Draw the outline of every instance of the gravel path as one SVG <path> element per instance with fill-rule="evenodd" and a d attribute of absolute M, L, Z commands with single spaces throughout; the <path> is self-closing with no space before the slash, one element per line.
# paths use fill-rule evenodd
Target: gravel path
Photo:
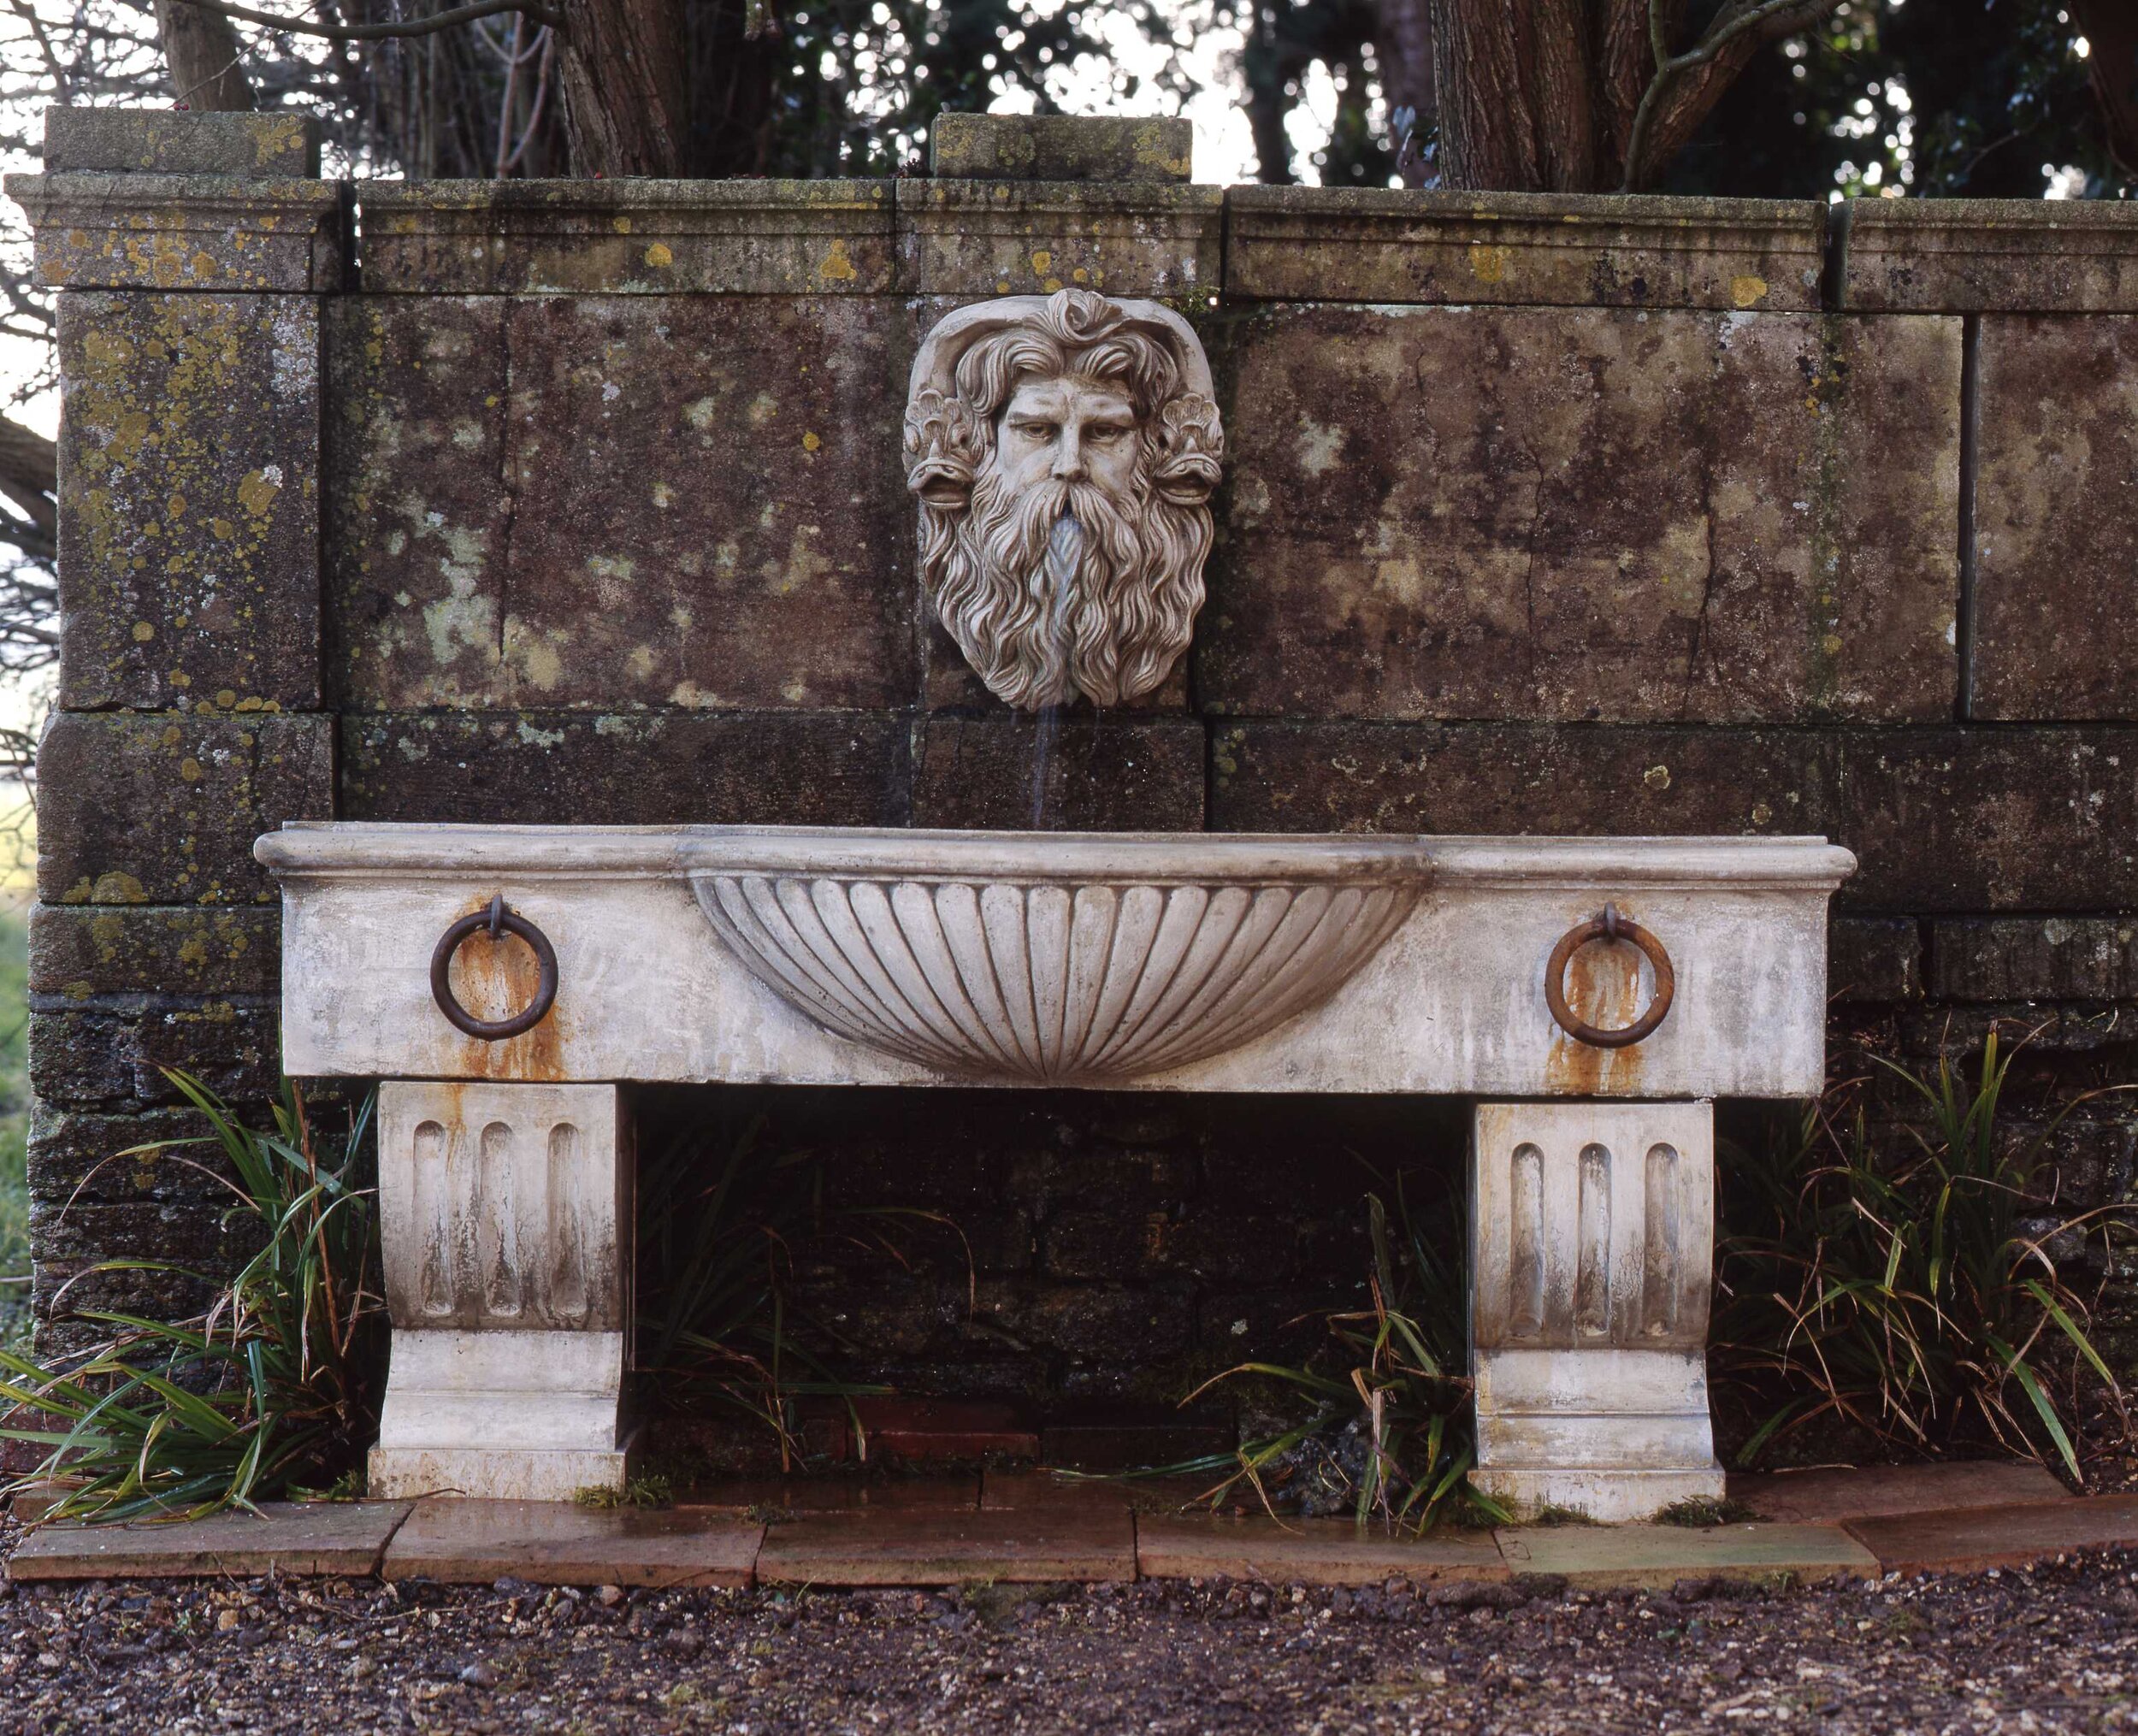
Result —
<path fill-rule="evenodd" d="M 1797 1728 L 1854 1733 L 2138 1729 L 2138 1552 L 2112 1551 L 2018 1572 L 1798 1590 L 1686 1582 L 1668 1593 L 1580 1595 L 1544 1582 L 1416 1593 L 1400 1585 L 1353 1594 L 1222 1584 L 977 1589 L 962 1593 L 563 1592 L 509 1582 L 487 1589 L 335 1581 L 122 1584 L 0 1590 L 0 1732 L 458 1731 L 993 1732 L 1621 1732 Z"/>

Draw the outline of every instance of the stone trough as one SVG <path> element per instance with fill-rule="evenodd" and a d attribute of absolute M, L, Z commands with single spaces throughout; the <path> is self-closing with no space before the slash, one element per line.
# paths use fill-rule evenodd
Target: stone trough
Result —
<path fill-rule="evenodd" d="M 371 1491 L 553 1499 L 624 1478 L 628 1453 L 632 1085 L 663 1083 L 1456 1095 L 1474 1100 L 1470 1268 L 1480 1486 L 1518 1510 L 1568 1506 L 1609 1521 L 1721 1493 L 1704 1372 L 1712 1242 L 1712 1099 L 1814 1095 L 1822 1084 L 1828 900 L 1855 860 L 1823 840 L 1125 835 L 723 827 L 464 826 L 299 824 L 262 837 L 256 851 L 282 888 L 284 1067 L 294 1076 L 377 1078 L 392 1364 Z"/>

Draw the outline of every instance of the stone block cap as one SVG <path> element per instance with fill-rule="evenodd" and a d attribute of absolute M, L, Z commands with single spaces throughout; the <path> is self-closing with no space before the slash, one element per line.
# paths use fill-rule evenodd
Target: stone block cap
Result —
<path fill-rule="evenodd" d="M 148 109 L 56 107 L 45 110 L 44 159 L 46 173 L 151 173 L 225 175 L 248 178 L 315 177 L 319 174 L 319 129 L 315 118 L 289 114 L 192 112 Z"/>
<path fill-rule="evenodd" d="M 1192 124 L 1184 119 L 1007 115 L 942 113 L 932 122 L 930 172 L 937 179 L 1186 183 L 1191 174 Z"/>

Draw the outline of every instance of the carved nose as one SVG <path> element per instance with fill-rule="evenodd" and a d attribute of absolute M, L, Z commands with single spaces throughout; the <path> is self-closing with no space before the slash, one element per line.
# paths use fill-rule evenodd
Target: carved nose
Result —
<path fill-rule="evenodd" d="M 1066 435 L 1059 447 L 1050 473 L 1057 480 L 1072 481 L 1080 479 L 1085 472 L 1080 442 L 1072 433 Z"/>

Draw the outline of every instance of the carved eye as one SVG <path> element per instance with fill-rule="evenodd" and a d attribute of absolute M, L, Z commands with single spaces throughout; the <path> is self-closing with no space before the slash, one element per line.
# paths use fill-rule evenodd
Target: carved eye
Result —
<path fill-rule="evenodd" d="M 1123 424 L 1102 423 L 1092 426 L 1087 432 L 1086 438 L 1099 442 L 1114 442 L 1125 437 L 1133 431 Z"/>

